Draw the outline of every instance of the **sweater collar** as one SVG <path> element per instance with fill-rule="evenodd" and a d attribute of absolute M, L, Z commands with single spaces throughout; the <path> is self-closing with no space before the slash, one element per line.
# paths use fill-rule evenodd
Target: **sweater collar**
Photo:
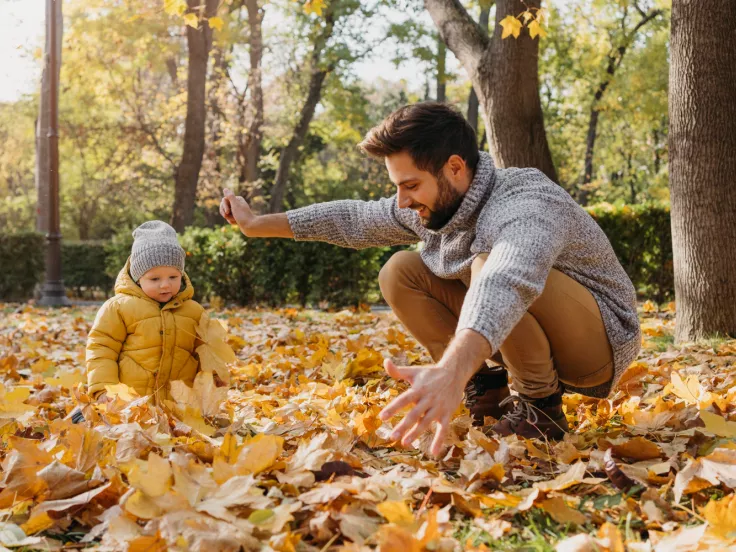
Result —
<path fill-rule="evenodd" d="M 480 152 L 480 158 L 472 181 L 457 211 L 445 226 L 437 230 L 424 230 L 430 234 L 445 235 L 460 230 L 465 230 L 473 225 L 480 210 L 493 189 L 496 173 L 492 157 L 486 152 Z"/>

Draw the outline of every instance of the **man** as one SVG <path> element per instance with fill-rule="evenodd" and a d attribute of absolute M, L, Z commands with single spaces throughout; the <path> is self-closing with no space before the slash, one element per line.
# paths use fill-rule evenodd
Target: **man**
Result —
<path fill-rule="evenodd" d="M 248 237 L 280 237 L 324 241 L 346 247 L 360 248 L 424 242 L 420 252 L 397 252 L 382 269 L 378 279 L 383 295 L 400 320 L 432 356 L 434 365 L 402 368 L 387 360 L 384 367 L 391 376 L 409 381 L 411 388 L 391 402 L 380 415 L 386 421 L 406 407 L 413 406 L 393 430 L 392 437 L 407 445 L 437 422 L 431 453 L 440 453 L 453 414 L 465 396 L 473 417 L 480 423 L 487 414 L 499 419 L 492 428 L 501 435 L 560 438 L 568 428 L 562 408 L 562 388 L 604 398 L 639 351 L 640 337 L 633 286 L 618 261 L 608 240 L 596 223 L 566 192 L 536 169 L 496 169 L 489 155 L 478 150 L 475 132 L 456 110 L 442 103 L 429 102 L 401 107 L 368 133 L 360 148 L 369 155 L 383 160 L 398 193 L 393 197 L 369 202 L 344 200 L 317 204 L 281 214 L 254 216 L 244 199 L 226 191 L 219 210 Z M 517 395 L 509 394 L 507 372 L 511 375 Z M 489 368 L 486 359 L 492 359 L 503 367 Z"/>

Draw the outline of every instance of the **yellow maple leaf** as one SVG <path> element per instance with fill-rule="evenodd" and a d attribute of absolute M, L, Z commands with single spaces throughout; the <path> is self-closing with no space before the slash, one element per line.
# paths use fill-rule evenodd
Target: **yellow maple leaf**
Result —
<path fill-rule="evenodd" d="M 130 485 L 150 497 L 157 497 L 162 496 L 171 489 L 172 481 L 172 470 L 169 461 L 159 456 L 155 453 L 150 453 L 147 461 L 136 461 L 132 466 L 127 474 Z"/>
<path fill-rule="evenodd" d="M 199 372 L 196 376 L 192 387 L 187 386 L 184 382 L 180 380 L 172 381 L 170 385 L 170 392 L 180 409 L 185 410 L 189 408 L 200 412 L 203 416 L 212 417 L 218 414 L 222 405 L 226 402 L 228 389 L 224 387 L 217 387 L 214 382 L 214 378 L 212 372 Z"/>
<path fill-rule="evenodd" d="M 193 13 L 188 13 L 183 16 L 183 17 L 185 24 L 195 29 L 198 29 L 199 23 L 199 19 L 197 15 Z"/>
<path fill-rule="evenodd" d="M 512 15 L 508 15 L 499 23 L 503 29 L 502 36 L 502 40 L 512 35 L 513 35 L 515 39 L 519 37 L 522 26 L 522 22 L 518 19 Z"/>
<path fill-rule="evenodd" d="M 709 525 L 709 532 L 724 540 L 731 541 L 736 540 L 736 495 L 732 494 L 719 500 L 711 500 L 704 509 L 703 514 Z"/>
<path fill-rule="evenodd" d="M 410 525 L 414 523 L 414 515 L 405 501 L 386 501 L 376 505 L 378 511 L 389 523 L 393 523 L 404 526 Z"/>
<path fill-rule="evenodd" d="M 189 407 L 186 407 L 181 415 L 181 421 L 189 427 L 205 436 L 210 437 L 214 435 L 216 431 L 213 427 L 207 424 L 202 415 L 200 410 Z"/>
<path fill-rule="evenodd" d="M 707 411 L 700 411 L 700 418 L 705 424 L 705 430 L 720 437 L 732 438 L 736 438 L 736 422 L 728 421 L 723 417 Z"/>
<path fill-rule="evenodd" d="M 235 464 L 239 474 L 257 474 L 267 469 L 272 466 L 283 451 L 284 440 L 281 436 L 259 434 L 243 443 Z"/>
<path fill-rule="evenodd" d="M 167 14 L 172 15 L 181 15 L 186 11 L 187 7 L 186 0 L 164 0 L 164 9 Z"/>
<path fill-rule="evenodd" d="M 698 379 L 695 375 L 689 376 L 684 382 L 677 372 L 672 372 L 671 377 L 672 393 L 689 403 L 694 404 L 698 403 L 702 395 L 703 391 Z"/>
<path fill-rule="evenodd" d="M 123 383 L 119 383 L 114 385 L 106 385 L 105 390 L 109 398 L 114 398 L 116 397 L 124 401 L 129 402 L 140 398 L 140 395 L 131 387 Z"/>
<path fill-rule="evenodd" d="M 85 382 L 86 378 L 82 372 L 78 371 L 68 372 L 70 371 L 58 371 L 54 377 L 46 377 L 43 381 L 49 385 L 60 387 L 64 387 L 70 390 L 74 388 L 79 383 Z"/>
<path fill-rule="evenodd" d="M 318 16 L 322 16 L 322 13 L 325 6 L 325 0 L 307 0 L 304 5 L 304 12 L 308 14 L 315 14 Z"/>
<path fill-rule="evenodd" d="M 538 20 L 533 20 L 528 26 L 530 35 L 532 39 L 538 36 L 545 38 L 547 34 L 546 30 L 541 26 Z"/>
<path fill-rule="evenodd" d="M 0 418 L 15 418 L 36 409 L 32 406 L 23 402 L 29 398 L 31 391 L 30 387 L 23 387 L 19 386 L 7 391 L 4 385 L 0 383 Z"/>
<path fill-rule="evenodd" d="M 201 369 L 206 372 L 216 372 L 223 382 L 229 383 L 230 379 L 230 373 L 227 365 L 236 361 L 237 357 L 228 343 L 227 329 L 220 320 L 210 318 L 206 311 L 201 317 L 198 325 L 196 331 L 199 338 L 203 343 L 197 347 L 196 351 L 199 357 Z"/>
<path fill-rule="evenodd" d="M 133 494 L 128 497 L 124 506 L 126 511 L 135 516 L 141 519 L 154 519 L 159 517 L 162 515 L 163 511 L 152 499 L 147 497 L 144 493 L 137 489 Z"/>
<path fill-rule="evenodd" d="M 216 16 L 208 19 L 208 23 L 210 27 L 211 28 L 220 31 L 222 30 L 224 23 L 224 22 L 221 17 Z"/>

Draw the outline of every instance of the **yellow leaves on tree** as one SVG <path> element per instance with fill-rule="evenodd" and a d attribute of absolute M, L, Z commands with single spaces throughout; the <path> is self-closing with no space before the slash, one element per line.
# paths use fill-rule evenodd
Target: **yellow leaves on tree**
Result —
<path fill-rule="evenodd" d="M 519 16 L 508 15 L 499 23 L 503 29 L 502 34 L 502 39 L 507 39 L 510 35 L 517 39 L 520 35 L 523 27 L 527 26 L 531 38 L 533 39 L 539 36 L 543 38 L 547 36 L 547 33 L 543 26 L 544 21 L 546 18 L 546 12 L 542 9 L 537 9 L 533 8 L 524 11 Z"/>
<path fill-rule="evenodd" d="M 310 14 L 314 14 L 318 16 L 322 16 L 322 13 L 325 7 L 325 0 L 307 0 L 304 4 L 303 8 L 305 13 Z"/>

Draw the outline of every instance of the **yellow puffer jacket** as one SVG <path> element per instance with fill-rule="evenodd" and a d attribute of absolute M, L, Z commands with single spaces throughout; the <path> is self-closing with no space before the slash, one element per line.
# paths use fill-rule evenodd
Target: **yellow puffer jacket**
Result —
<path fill-rule="evenodd" d="M 193 353 L 201 343 L 195 332 L 204 308 L 192 299 L 194 291 L 188 276 L 184 272 L 182 290 L 162 307 L 158 302 L 148 297 L 129 274 L 130 259 L 125 266 L 118 275 L 115 286 L 115 296 L 107 301 L 99 310 L 87 340 L 86 357 L 89 391 L 93 396 L 105 390 L 106 385 L 123 383 L 135 389 L 141 396 L 152 395 L 157 401 L 170 398 L 169 381 L 182 380 L 191 386 L 199 367 L 198 359 Z"/>

